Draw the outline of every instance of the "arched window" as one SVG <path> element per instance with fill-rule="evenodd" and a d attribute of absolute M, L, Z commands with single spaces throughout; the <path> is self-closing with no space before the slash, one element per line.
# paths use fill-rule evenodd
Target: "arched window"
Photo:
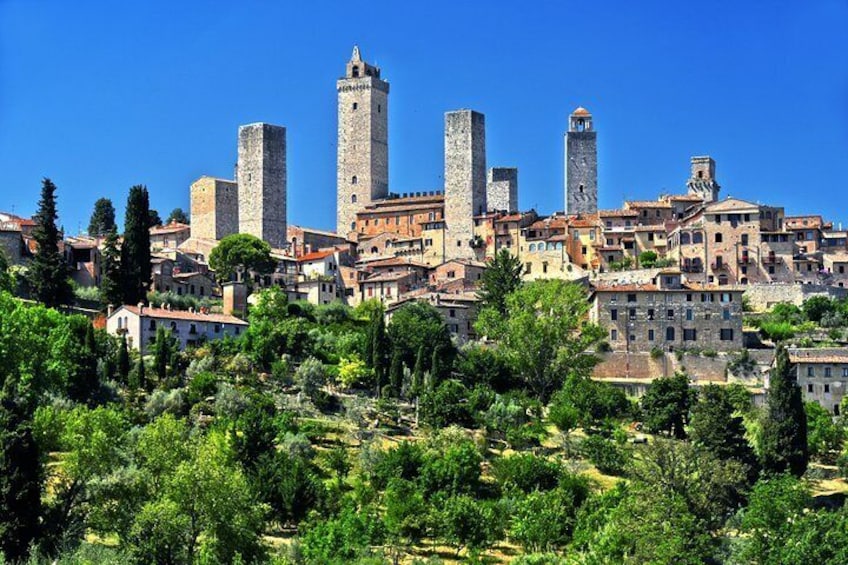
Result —
<path fill-rule="evenodd" d="M 370 250 L 371 253 L 374 254 L 378 253 L 378 248 L 376 246 L 372 246 Z"/>
<path fill-rule="evenodd" d="M 681 232 L 680 237 L 680 241 L 681 245 L 689 244 L 690 242 L 690 234 L 687 232 Z"/>
<path fill-rule="evenodd" d="M 357 194 L 356 196 L 355 194 L 351 196 L 351 202 L 353 203 L 357 203 Z"/>
<path fill-rule="evenodd" d="M 722 243 L 723 241 L 723 234 L 721 233 L 716 233 L 715 236 L 715 243 Z"/>
<path fill-rule="evenodd" d="M 546 249 L 548 250 L 552 250 L 554 249 L 554 245 L 552 242 L 548 242 L 547 245 Z"/>
<path fill-rule="evenodd" d="M 582 185 L 579 185 L 579 192 L 582 193 L 584 192 L 584 185 L 580 184 Z"/>
<path fill-rule="evenodd" d="M 703 234 L 700 232 L 694 232 L 692 240 L 694 245 L 695 244 L 699 244 L 703 243 Z"/>
<path fill-rule="evenodd" d="M 698 171 L 697 173 L 697 177 L 700 179 L 704 178 L 703 177 L 703 171 Z"/>
<path fill-rule="evenodd" d="M 531 243 L 529 246 L 529 251 L 531 252 L 535 252 L 536 248 L 536 244 L 535 243 Z"/>
<path fill-rule="evenodd" d="M 352 69 L 352 77 L 355 77 L 353 78 L 359 77 L 359 67 L 357 66 L 353 66 Z"/>
<path fill-rule="evenodd" d="M 556 245 L 556 249 L 558 250 L 562 250 L 563 245 L 562 242 L 557 242 Z"/>
<path fill-rule="evenodd" d="M 351 184 L 355 184 L 354 185 L 358 183 L 358 179 L 356 175 L 354 175 L 351 180 Z"/>
<path fill-rule="evenodd" d="M 740 284 L 745 285 L 749 284 L 748 283 L 748 281 L 747 277 L 742 277 L 740 281 Z"/>

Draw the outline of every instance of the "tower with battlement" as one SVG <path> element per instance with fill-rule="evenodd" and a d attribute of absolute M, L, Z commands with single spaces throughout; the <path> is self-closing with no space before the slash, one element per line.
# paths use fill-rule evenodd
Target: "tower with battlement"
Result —
<path fill-rule="evenodd" d="M 256 236 L 270 244 L 272 248 L 281 248 L 286 245 L 287 211 L 286 128 L 261 122 L 238 127 L 238 165 L 237 169 L 238 197 L 238 231 Z"/>
<path fill-rule="evenodd" d="M 718 200 L 718 196 L 720 188 L 715 179 L 715 162 L 710 156 L 693 156 L 690 161 L 691 163 L 691 174 L 690 178 L 687 182 L 688 193 L 702 198 L 706 203 Z"/>
<path fill-rule="evenodd" d="M 518 168 L 510 168 L 496 167 L 488 169 L 487 184 L 487 207 L 489 211 L 496 211 L 512 213 L 518 211 Z"/>
<path fill-rule="evenodd" d="M 460 110 L 445 113 L 445 164 L 444 181 L 445 259 L 462 258 L 472 258 L 474 254 L 471 244 L 474 234 L 474 216 L 482 214 L 487 211 L 487 182 L 485 132 L 485 118 L 483 114 L 470 110 Z"/>
<path fill-rule="evenodd" d="M 566 213 L 571 214 L 592 214 L 597 212 L 598 206 L 597 165 L 597 136 L 592 124 L 592 116 L 584 107 L 579 107 L 569 116 L 569 128 L 566 134 L 565 163 L 565 193 Z"/>
<path fill-rule="evenodd" d="M 380 69 L 362 60 L 358 46 L 354 46 L 352 56 L 346 67 L 345 76 L 337 81 L 338 105 L 337 201 L 337 234 L 344 235 L 355 229 L 356 212 L 374 201 L 388 197 L 388 105 L 389 83 L 381 79 Z"/>

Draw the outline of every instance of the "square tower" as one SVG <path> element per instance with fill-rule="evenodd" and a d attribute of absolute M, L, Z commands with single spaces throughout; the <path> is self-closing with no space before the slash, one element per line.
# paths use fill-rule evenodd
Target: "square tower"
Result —
<path fill-rule="evenodd" d="M 489 211 L 501 211 L 509 213 L 518 211 L 518 168 L 491 168 L 488 170 L 487 185 L 487 207 Z"/>
<path fill-rule="evenodd" d="M 445 171 L 444 175 L 445 189 L 444 199 L 445 237 L 445 254 L 447 259 L 460 258 L 471 258 L 475 255 L 470 245 L 474 233 L 474 224 L 473 217 L 487 211 L 486 174 L 485 119 L 483 114 L 470 110 L 460 110 L 445 113 Z"/>
<path fill-rule="evenodd" d="M 190 190 L 190 200 L 191 236 L 195 238 L 219 240 L 227 236 L 238 232 L 239 211 L 238 200 L 238 187 L 237 182 L 204 176 L 192 183 Z"/>
<path fill-rule="evenodd" d="M 720 188 L 715 179 L 715 161 L 709 156 L 694 156 L 690 158 L 691 166 L 691 174 L 690 178 L 687 182 L 688 193 L 700 197 L 706 202 L 712 202 L 718 200 L 718 196 Z"/>
<path fill-rule="evenodd" d="M 285 127 L 262 123 L 239 126 L 238 139 L 238 217 L 239 233 L 249 233 L 269 243 L 272 248 L 282 248 L 286 245 L 287 181 L 286 156 L 286 131 Z"/>
<path fill-rule="evenodd" d="M 569 116 L 569 129 L 566 134 L 565 167 L 565 191 L 566 213 L 571 214 L 593 214 L 597 212 L 598 193 L 597 182 L 597 145 L 596 132 L 593 128 L 592 116 L 584 107 L 579 107 Z"/>
<path fill-rule="evenodd" d="M 337 234 L 344 236 L 355 229 L 356 212 L 373 202 L 388 197 L 388 104 L 389 84 L 380 78 L 380 69 L 363 61 L 358 49 L 355 45 L 351 59 L 347 64 L 345 76 L 337 81 L 338 103 L 337 203 Z"/>

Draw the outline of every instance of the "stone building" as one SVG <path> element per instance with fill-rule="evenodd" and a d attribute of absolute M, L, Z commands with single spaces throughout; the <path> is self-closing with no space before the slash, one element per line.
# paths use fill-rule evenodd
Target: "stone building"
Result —
<path fill-rule="evenodd" d="M 254 235 L 270 244 L 272 248 L 282 248 L 286 245 L 287 183 L 286 152 L 286 131 L 284 127 L 263 123 L 255 123 L 239 127 L 238 138 L 238 232 Z"/>
<path fill-rule="evenodd" d="M 592 214 L 596 212 L 598 203 L 597 170 L 597 134 L 593 127 L 592 116 L 585 108 L 579 107 L 569 116 L 569 128 L 566 134 L 565 151 L 565 196 L 566 210 L 568 214 Z"/>
<path fill-rule="evenodd" d="M 691 174 L 690 178 L 687 182 L 688 194 L 699 197 L 705 203 L 717 201 L 720 188 L 715 179 L 715 162 L 710 156 L 695 156 L 691 158 Z"/>
<path fill-rule="evenodd" d="M 158 251 L 164 249 L 176 249 L 184 242 L 189 239 L 191 230 L 190 225 L 177 222 L 172 222 L 166 225 L 152 227 L 150 230 L 150 245 L 152 251 Z"/>
<path fill-rule="evenodd" d="M 487 178 L 487 205 L 488 211 L 494 211 L 512 213 L 518 211 L 518 168 L 489 168 Z"/>
<path fill-rule="evenodd" d="M 219 240 L 229 235 L 238 233 L 239 225 L 239 195 L 238 186 L 235 181 L 221 179 L 208 176 L 203 176 L 190 185 L 190 214 L 191 220 L 190 229 L 191 237 L 200 239 Z"/>
<path fill-rule="evenodd" d="M 401 236 L 417 237 L 421 234 L 426 223 L 444 220 L 444 195 L 439 192 L 432 192 L 417 193 L 384 199 L 359 208 L 355 215 L 355 232 L 352 236 L 360 239 L 364 236 L 373 236 L 385 233 L 392 233 Z"/>
<path fill-rule="evenodd" d="M 845 395 L 848 384 L 848 348 L 793 348 L 788 351 L 790 364 L 796 369 L 797 382 L 802 392 L 804 400 L 816 402 L 836 416 L 840 415 L 840 403 Z"/>
<path fill-rule="evenodd" d="M 311 228 L 293 225 L 289 225 L 287 229 L 287 237 L 290 253 L 296 257 L 321 249 L 338 246 L 344 246 L 349 244 L 348 240 L 344 237 L 332 232 Z"/>
<path fill-rule="evenodd" d="M 470 110 L 459 110 L 445 113 L 445 170 L 444 174 L 445 190 L 444 194 L 445 248 L 447 258 L 474 258 L 476 254 L 471 246 L 474 233 L 473 217 L 487 211 L 486 174 L 485 119 L 483 114 Z"/>
<path fill-rule="evenodd" d="M 604 327 L 608 333 L 608 341 L 613 351 L 648 352 L 657 349 L 667 351 L 678 349 L 711 349 L 717 351 L 737 350 L 743 348 L 742 317 L 742 289 L 726 288 L 685 282 L 678 270 L 664 270 L 659 273 L 651 284 L 599 284 L 593 287 L 590 299 L 590 320 Z"/>
<path fill-rule="evenodd" d="M 141 306 L 124 305 L 108 315 L 107 322 L 107 332 L 112 335 L 125 335 L 130 348 L 137 350 L 143 355 L 148 354 L 151 346 L 155 341 L 157 329 L 163 327 L 171 332 L 181 350 L 205 341 L 222 339 L 226 336 L 237 336 L 248 327 L 248 323 L 233 316 L 203 312 L 179 311 Z"/>
<path fill-rule="evenodd" d="M 379 68 L 363 61 L 358 47 L 354 46 L 351 58 L 346 67 L 345 76 L 337 81 L 338 106 L 337 201 L 337 233 L 342 236 L 355 229 L 356 212 L 361 208 L 388 196 L 388 105 L 389 83 L 381 79 Z"/>

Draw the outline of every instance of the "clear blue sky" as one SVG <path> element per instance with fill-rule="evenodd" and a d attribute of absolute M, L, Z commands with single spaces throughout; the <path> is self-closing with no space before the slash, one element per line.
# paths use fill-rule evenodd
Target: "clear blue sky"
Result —
<path fill-rule="evenodd" d="M 397 2 L 108 2 L 52 0 L 0 0 L 0 210 L 34 213 L 43 175 L 58 184 L 60 219 L 70 234 L 86 226 L 94 200 L 105 195 L 115 202 L 121 224 L 128 187 L 139 182 L 149 186 L 152 204 L 164 217 L 173 207 L 189 208 L 189 184 L 202 174 L 232 177 L 238 125 L 263 120 L 288 127 L 289 222 L 327 228 L 335 225 L 336 83 L 356 42 L 366 60 L 379 65 L 390 84 L 390 190 L 397 192 L 442 188 L 443 112 L 468 107 L 486 113 L 489 166 L 518 166 L 521 207 L 548 213 L 563 208 L 563 134 L 568 113 L 580 104 L 593 112 L 599 137 L 599 186 L 601 207 L 618 207 L 624 198 L 654 198 L 662 191 L 683 191 L 690 155 L 711 154 L 723 194 L 785 206 L 788 213 L 818 213 L 848 223 L 848 1 L 797 2 Z"/>

